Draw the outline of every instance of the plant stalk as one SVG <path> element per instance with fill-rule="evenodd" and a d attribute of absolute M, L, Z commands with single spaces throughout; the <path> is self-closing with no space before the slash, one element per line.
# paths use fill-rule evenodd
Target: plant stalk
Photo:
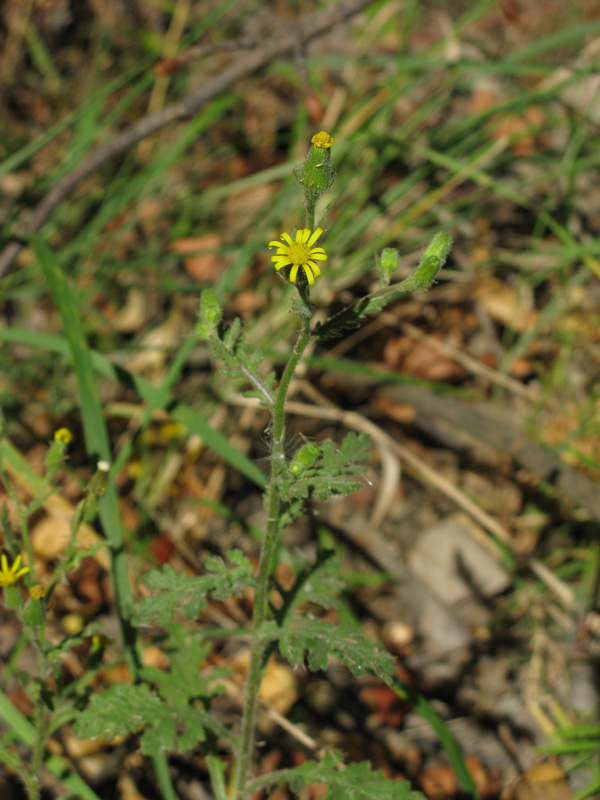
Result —
<path fill-rule="evenodd" d="M 279 521 L 281 500 L 280 489 L 282 473 L 285 469 L 285 400 L 294 372 L 311 338 L 310 318 L 302 320 L 302 330 L 281 378 L 273 410 L 271 473 L 266 493 L 266 506 L 268 515 L 266 531 L 261 548 L 257 585 L 254 602 L 250 651 L 250 662 L 246 680 L 241 729 L 241 743 L 230 786 L 230 797 L 234 800 L 243 800 L 245 793 L 244 789 L 250 768 L 253 747 L 257 705 L 266 643 L 260 633 L 266 617 L 268 602 L 269 580 L 273 558 L 281 533 Z"/>

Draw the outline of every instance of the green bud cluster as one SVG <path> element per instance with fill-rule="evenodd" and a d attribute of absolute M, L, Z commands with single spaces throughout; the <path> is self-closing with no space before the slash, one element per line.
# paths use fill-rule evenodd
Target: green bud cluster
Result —
<path fill-rule="evenodd" d="M 289 467 L 290 471 L 293 475 L 299 475 L 306 469 L 310 468 L 316 461 L 320 453 L 320 448 L 314 443 L 309 442 L 302 446 L 297 452 Z"/>

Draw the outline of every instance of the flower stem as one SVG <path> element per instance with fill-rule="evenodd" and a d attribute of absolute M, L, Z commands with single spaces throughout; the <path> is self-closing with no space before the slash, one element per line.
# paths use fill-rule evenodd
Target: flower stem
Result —
<path fill-rule="evenodd" d="M 285 400 L 294 372 L 311 338 L 310 318 L 301 320 L 303 327 L 291 356 L 285 368 L 278 388 L 273 411 L 273 438 L 271 456 L 271 474 L 265 497 L 265 503 L 268 514 L 266 532 L 262 542 L 253 612 L 249 670 L 246 678 L 245 695 L 241 729 L 241 743 L 232 778 L 230 796 L 235 800 L 243 800 L 245 793 L 244 788 L 250 768 L 253 747 L 257 705 L 266 643 L 260 633 L 267 614 L 269 581 L 273 558 L 282 531 L 279 522 L 281 497 L 280 490 L 282 473 L 285 469 Z"/>

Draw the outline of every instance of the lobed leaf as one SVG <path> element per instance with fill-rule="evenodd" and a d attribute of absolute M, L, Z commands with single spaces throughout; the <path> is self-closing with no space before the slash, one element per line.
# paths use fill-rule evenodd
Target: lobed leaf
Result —
<path fill-rule="evenodd" d="M 246 587 L 255 585 L 256 581 L 250 562 L 240 553 L 232 551 L 227 554 L 234 567 L 228 567 L 220 557 L 209 556 L 206 561 L 207 568 L 212 574 L 199 577 L 177 572 L 167 564 L 160 570 L 153 570 L 144 577 L 144 582 L 154 594 L 138 602 L 134 609 L 133 619 L 138 624 L 148 624 L 155 620 L 158 625 L 165 626 L 178 610 L 188 620 L 195 619 L 201 609 L 205 608 L 210 596 L 220 601 L 242 593 Z"/>
<path fill-rule="evenodd" d="M 372 770 L 368 762 L 353 763 L 343 767 L 343 760 L 340 751 L 326 752 L 321 762 L 308 760 L 298 767 L 277 772 L 270 776 L 265 776 L 265 780 L 258 779 L 250 783 L 251 787 L 262 785 L 271 777 L 279 786 L 289 785 L 291 791 L 298 795 L 303 788 L 311 784 L 325 784 L 328 788 L 325 798 L 329 800 L 424 800 L 424 796 L 419 792 L 412 791 L 408 782 L 387 779 L 381 771 Z"/>
<path fill-rule="evenodd" d="M 388 685 L 392 684 L 396 671 L 395 662 L 391 655 L 367 638 L 363 631 L 348 619 L 337 625 L 315 618 L 299 618 L 287 623 L 280 631 L 278 635 L 280 651 L 291 664 L 303 663 L 305 656 L 311 671 L 324 670 L 327 666 L 329 656 L 337 657 L 356 677 L 371 673 Z"/>

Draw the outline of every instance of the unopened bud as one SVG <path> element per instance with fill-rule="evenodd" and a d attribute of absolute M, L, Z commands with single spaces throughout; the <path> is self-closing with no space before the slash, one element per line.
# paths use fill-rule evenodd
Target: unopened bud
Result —
<path fill-rule="evenodd" d="M 391 275 L 395 272 L 399 265 L 400 261 L 400 253 L 394 248 L 385 248 L 382 252 L 380 257 L 376 261 L 377 267 L 383 287 L 389 286 Z"/>
<path fill-rule="evenodd" d="M 219 303 L 217 294 L 214 289 L 209 288 L 202 291 L 199 313 L 198 315 L 199 321 L 195 331 L 197 337 L 204 339 L 208 338 L 214 334 L 222 317 L 222 310 Z"/>
<path fill-rule="evenodd" d="M 327 132 L 322 131 L 312 136 L 311 147 L 301 170 L 295 172 L 296 177 L 303 189 L 307 203 L 313 206 L 317 199 L 331 187 L 335 179 L 335 174 L 331 164 L 331 153 L 330 149 L 334 140 Z"/>
<path fill-rule="evenodd" d="M 444 265 L 452 246 L 453 241 L 451 236 L 444 232 L 438 232 L 434 237 L 427 248 L 414 274 L 415 279 L 419 284 L 425 288 L 429 287 L 439 271 Z"/>
<path fill-rule="evenodd" d="M 94 494 L 98 497 L 103 497 L 106 493 L 108 487 L 110 467 L 110 463 L 105 460 L 100 460 L 97 465 L 97 469 L 87 486 L 87 491 Z"/>

